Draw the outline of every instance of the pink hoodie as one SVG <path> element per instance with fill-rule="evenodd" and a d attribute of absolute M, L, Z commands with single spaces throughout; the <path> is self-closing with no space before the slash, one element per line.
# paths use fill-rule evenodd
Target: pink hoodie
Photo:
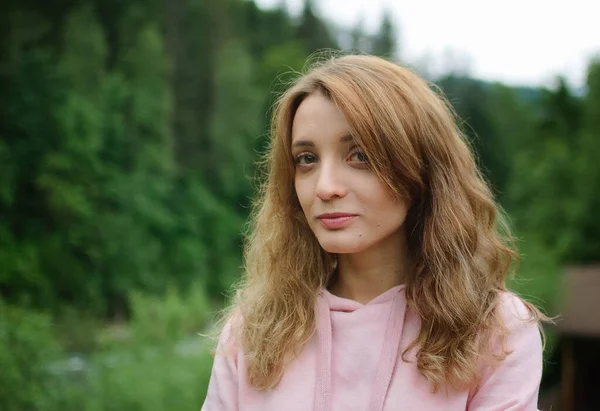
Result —
<path fill-rule="evenodd" d="M 540 334 L 536 324 L 522 321 L 528 314 L 525 305 L 512 293 L 504 293 L 502 305 L 503 316 L 511 332 L 507 340 L 507 348 L 513 351 L 498 367 L 484 366 L 481 384 L 469 391 L 440 390 L 433 395 L 430 385 L 415 366 L 415 349 L 406 354 L 409 362 L 402 361 L 401 353 L 417 335 L 420 321 L 411 310 L 406 310 L 404 286 L 396 286 L 363 305 L 352 300 L 336 297 L 324 289 L 319 298 L 317 332 L 296 359 L 290 363 L 280 383 L 275 389 L 259 392 L 250 387 L 246 378 L 246 362 L 242 352 L 227 356 L 218 352 L 215 358 L 207 395 L 201 411 L 382 411 L 401 410 L 406 411 L 445 410 L 498 411 L 502 410 L 523 411 L 537 410 L 537 401 L 542 369 L 542 348 Z"/>

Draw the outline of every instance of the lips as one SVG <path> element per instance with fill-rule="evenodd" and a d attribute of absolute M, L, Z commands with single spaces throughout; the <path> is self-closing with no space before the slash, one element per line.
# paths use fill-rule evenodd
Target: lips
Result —
<path fill-rule="evenodd" d="M 357 215 L 348 213 L 338 212 L 333 213 L 328 213 L 322 214 L 317 217 L 325 228 L 332 229 L 342 228 L 347 225 L 357 217 Z"/>
<path fill-rule="evenodd" d="M 340 212 L 336 212 L 334 213 L 327 213 L 319 215 L 317 218 L 322 219 L 330 219 L 346 217 L 351 217 L 356 216 L 355 214 Z"/>

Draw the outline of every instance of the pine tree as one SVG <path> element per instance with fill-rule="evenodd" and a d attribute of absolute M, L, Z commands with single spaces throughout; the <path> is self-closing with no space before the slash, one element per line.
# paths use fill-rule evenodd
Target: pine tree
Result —
<path fill-rule="evenodd" d="M 337 45 L 330 33 L 327 26 L 316 14 L 314 0 L 306 0 L 304 6 L 300 22 L 297 31 L 297 36 L 304 44 L 308 53 L 312 53 L 318 50 L 325 49 L 336 48 Z"/>
<path fill-rule="evenodd" d="M 374 37 L 372 43 L 372 53 L 376 55 L 388 58 L 392 58 L 396 57 L 398 51 L 397 48 L 397 43 L 395 29 L 392 19 L 392 15 L 388 10 L 384 14 L 379 31 Z"/>

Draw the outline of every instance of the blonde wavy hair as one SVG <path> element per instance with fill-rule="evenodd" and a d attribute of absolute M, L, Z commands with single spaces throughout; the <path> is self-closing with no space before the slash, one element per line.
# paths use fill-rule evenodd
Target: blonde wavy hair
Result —
<path fill-rule="evenodd" d="M 310 94 L 321 93 L 332 101 L 345 117 L 353 137 L 369 158 L 370 166 L 393 195 L 410 201 L 411 206 L 406 220 L 408 251 L 414 269 L 407 280 L 405 289 L 408 306 L 420 317 L 421 327 L 417 338 L 405 352 L 417 346 L 416 365 L 436 390 L 447 383 L 458 389 L 468 387 L 477 380 L 482 348 L 495 335 L 505 336 L 508 331 L 497 309 L 507 276 L 518 259 L 510 234 L 491 192 L 476 166 L 473 155 L 458 126 L 453 110 L 441 93 L 409 69 L 378 57 L 362 55 L 345 55 L 319 62 L 298 78 L 276 103 L 272 122 L 270 144 L 262 163 L 266 174 L 255 201 L 244 246 L 245 272 L 226 318 L 247 360 L 247 379 L 258 390 L 274 387 L 280 380 L 288 363 L 314 334 L 316 326 L 315 307 L 319 290 L 327 285 L 337 258 L 323 250 L 309 227 L 298 201 L 294 186 L 295 166 L 291 153 L 291 132 L 294 115 L 301 102 Z M 547 319 L 537 308 L 525 301 L 534 321 Z"/>

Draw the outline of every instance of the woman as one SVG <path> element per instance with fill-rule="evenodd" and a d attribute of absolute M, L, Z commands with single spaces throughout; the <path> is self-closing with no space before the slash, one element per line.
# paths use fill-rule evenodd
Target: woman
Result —
<path fill-rule="evenodd" d="M 302 77 L 280 98 L 276 107 L 267 159 L 267 176 L 252 215 L 252 225 L 245 249 L 245 274 L 222 333 L 203 410 L 368 411 L 397 410 L 535 410 L 542 368 L 542 342 L 539 323 L 547 317 L 506 289 L 505 280 L 517 253 L 509 247 L 507 229 L 498 230 L 498 209 L 455 122 L 449 105 L 414 73 L 391 62 L 372 56 L 343 56 L 319 64 Z"/>

